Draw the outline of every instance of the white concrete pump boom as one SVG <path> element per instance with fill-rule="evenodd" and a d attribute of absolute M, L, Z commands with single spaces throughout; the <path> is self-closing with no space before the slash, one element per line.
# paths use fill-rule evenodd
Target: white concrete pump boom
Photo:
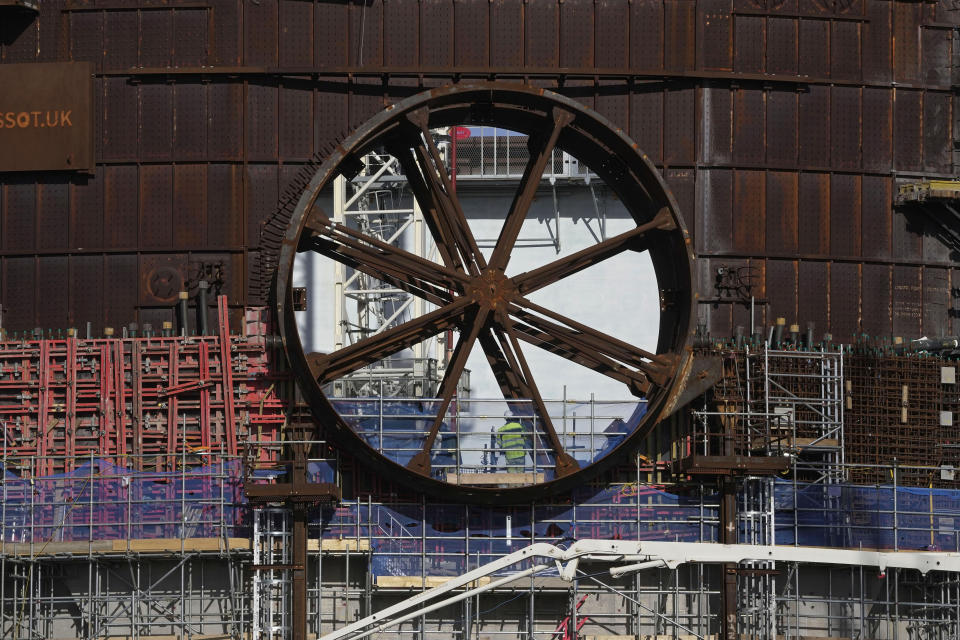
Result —
<path fill-rule="evenodd" d="M 609 573 L 614 578 L 651 568 L 662 567 L 673 568 L 686 563 L 722 564 L 755 561 L 791 562 L 822 565 L 876 566 L 883 573 L 887 568 L 914 569 L 924 574 L 930 571 L 960 571 L 960 554 L 953 552 L 887 552 L 791 546 L 606 540 L 587 539 L 578 541 L 566 549 L 545 543 L 533 544 L 464 574 L 323 636 L 320 640 L 360 639 L 424 614 L 507 584 L 521 578 L 532 576 L 555 567 L 561 579 L 571 581 L 576 577 L 579 561 L 611 563 Z M 470 584 L 480 579 L 491 576 L 516 564 L 537 559 L 537 564 L 479 586 Z M 443 599 L 436 599 L 459 589 L 465 590 Z"/>

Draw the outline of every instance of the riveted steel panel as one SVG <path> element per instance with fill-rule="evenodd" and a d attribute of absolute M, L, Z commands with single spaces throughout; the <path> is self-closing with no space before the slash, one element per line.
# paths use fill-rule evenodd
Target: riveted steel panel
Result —
<path fill-rule="evenodd" d="M 894 58 L 894 80 L 900 83 L 913 83 L 919 80 L 920 41 L 919 41 L 922 7 L 920 3 L 904 2 L 894 2 L 893 6 Z"/>
<path fill-rule="evenodd" d="M 663 125 L 664 97 L 660 86 L 649 87 L 642 84 L 630 98 L 630 126 L 629 133 L 639 146 L 655 164 L 660 164 L 662 160 L 663 138 L 664 129 Z"/>
<path fill-rule="evenodd" d="M 335 3 L 320 3 L 315 5 L 314 10 L 316 21 L 314 30 L 316 35 L 316 63 L 318 67 L 345 66 L 349 64 L 349 53 L 352 42 L 352 37 L 350 21 L 350 5 Z"/>
<path fill-rule="evenodd" d="M 208 4 L 212 5 L 215 18 L 213 20 L 213 48 L 211 58 L 216 64 L 225 65 L 235 65 L 241 63 L 243 38 L 241 32 L 241 8 L 245 3 L 241 0 L 208 0 Z"/>
<path fill-rule="evenodd" d="M 108 70 L 118 70 L 127 69 L 139 65 L 138 44 L 140 31 L 139 22 L 139 16 L 137 11 L 120 11 L 116 12 L 106 12 L 102 14 L 72 14 L 73 21 L 83 15 L 94 15 L 104 21 L 102 40 L 103 54 L 103 69 Z M 74 30 L 84 28 L 81 24 L 77 24 Z M 81 37 L 81 33 L 76 33 L 75 38 Z M 80 46 L 91 46 L 84 42 Z"/>
<path fill-rule="evenodd" d="M 665 95 L 664 142 L 664 163 L 672 165 L 678 164 L 689 165 L 693 164 L 695 158 L 697 123 L 695 115 L 695 90 L 692 86 L 671 88 Z"/>
<path fill-rule="evenodd" d="M 244 229 L 243 216 L 243 168 L 234 164 L 210 164 L 207 168 L 207 237 L 211 243 L 220 246 L 240 247 L 244 242 L 243 234 Z"/>
<path fill-rule="evenodd" d="M 765 291 L 768 302 L 767 311 L 767 324 L 772 324 L 778 316 L 785 318 L 788 322 L 792 319 L 797 317 L 797 261 L 773 259 L 766 262 L 765 277 Z"/>
<path fill-rule="evenodd" d="M 952 242 L 945 241 L 944 237 L 942 220 L 936 220 L 928 216 L 915 219 L 916 224 L 922 224 L 921 235 L 922 240 L 921 255 L 924 262 L 948 264 L 954 261 L 955 250 Z"/>
<path fill-rule="evenodd" d="M 179 161 L 190 160 L 204 160 L 208 159 L 207 148 L 208 131 L 207 126 L 208 120 L 207 101 L 208 91 L 206 85 L 196 84 L 179 83 L 173 87 L 174 94 L 173 127 L 173 151 L 174 159 Z"/>
<path fill-rule="evenodd" d="M 313 62 L 315 41 L 313 13 L 316 5 L 312 3 L 307 3 L 297 0 L 280 0 L 279 9 L 279 65 L 284 66 L 310 66 Z"/>
<path fill-rule="evenodd" d="M 244 32 L 243 43 L 243 63 L 253 65 L 277 65 L 279 56 L 278 45 L 279 13 L 278 0 L 261 0 L 256 3 L 243 3 L 242 23 Z"/>
<path fill-rule="evenodd" d="M 235 160 L 240 158 L 241 154 L 243 120 L 242 115 L 244 109 L 243 98 L 244 93 L 242 84 L 219 82 L 209 85 L 208 94 L 209 113 L 217 116 L 208 118 L 207 137 L 207 155 L 212 160 Z"/>
<path fill-rule="evenodd" d="M 294 81 L 287 81 L 281 88 L 279 95 L 279 117 L 278 121 L 279 135 L 279 144 L 278 155 L 283 161 L 300 160 L 307 160 L 313 153 L 313 143 L 314 139 L 313 126 L 313 90 L 309 85 L 298 83 Z"/>
<path fill-rule="evenodd" d="M 921 103 L 922 95 L 920 91 L 912 90 L 896 89 L 894 99 L 894 168 L 899 171 L 920 171 L 922 164 L 922 116 L 923 112 Z"/>
<path fill-rule="evenodd" d="M 696 212 L 696 226 L 699 231 L 696 247 L 699 252 L 710 253 L 731 251 L 733 247 L 733 171 L 726 169 L 707 169 L 698 171 L 699 205 Z"/>
<path fill-rule="evenodd" d="M 450 67 L 454 62 L 455 37 L 456 33 L 454 20 L 455 16 L 455 0 L 424 0 L 420 6 L 421 13 L 419 34 L 420 60 L 421 64 L 432 67 Z"/>
<path fill-rule="evenodd" d="M 178 254 L 164 253 L 140 255 L 139 267 L 138 304 L 142 306 L 164 305 L 170 307 L 177 303 L 179 291 L 187 289 L 187 281 L 194 274 L 187 267 L 187 254 Z"/>
<path fill-rule="evenodd" d="M 724 337 L 732 335 L 733 330 L 732 321 L 731 304 L 698 304 L 698 318 L 706 325 L 712 336 Z M 695 265 L 698 287 L 704 297 L 709 298 L 718 297 L 714 286 L 716 279 L 716 270 L 722 265 L 726 265 L 727 261 L 721 258 L 705 258 L 697 261 Z"/>
<path fill-rule="evenodd" d="M 4 326 L 11 330 L 20 330 L 31 329 L 36 326 L 36 260 L 32 257 L 10 257 L 5 260 L 5 280 L 3 291 L 7 301 L 4 305 Z M 54 290 L 62 289 L 61 285 Z"/>
<path fill-rule="evenodd" d="M 593 38 L 594 58 L 594 64 L 601 69 L 623 68 L 629 65 L 629 0 L 598 0 L 594 20 L 594 34 Z"/>
<path fill-rule="evenodd" d="M 523 66 L 525 58 L 525 5 L 522 0 L 494 0 L 490 3 L 491 25 L 491 46 L 490 50 L 491 64 L 495 66 L 509 66 L 518 67 Z"/>
<path fill-rule="evenodd" d="M 922 254 L 922 232 L 925 227 L 925 214 L 916 210 L 902 209 L 893 211 L 891 222 L 892 232 L 892 255 L 895 260 L 914 261 L 919 260 Z"/>
<path fill-rule="evenodd" d="M 260 232 L 262 224 L 276 209 L 278 197 L 278 168 L 274 165 L 249 165 L 247 169 L 246 182 L 246 244 L 250 247 L 257 247 L 260 243 Z"/>
<path fill-rule="evenodd" d="M 950 306 L 950 278 L 949 270 L 945 268 L 925 267 L 922 272 L 923 303 L 921 334 L 928 336 L 947 336 L 949 329 L 948 324 L 949 317 L 948 310 Z"/>
<path fill-rule="evenodd" d="M 921 335 L 923 293 L 921 279 L 921 268 L 898 265 L 893 267 L 893 282 L 892 313 L 893 321 L 892 330 L 895 336 L 909 337 Z"/>
<path fill-rule="evenodd" d="M 140 87 L 140 157 L 146 160 L 154 161 L 171 160 L 173 137 L 173 87 L 166 84 L 145 84 Z"/>
<path fill-rule="evenodd" d="M 81 335 L 85 335 L 86 322 L 90 322 L 92 331 L 100 336 L 102 330 L 103 296 L 104 284 L 103 277 L 103 255 L 88 255 L 86 256 L 72 256 L 69 261 L 69 323 L 78 329 Z"/>
<path fill-rule="evenodd" d="M 665 171 L 664 177 L 674 196 L 685 220 L 688 220 L 687 229 L 691 237 L 692 242 L 696 242 L 697 235 L 696 224 L 696 219 L 694 215 L 696 203 L 696 173 L 694 169 L 670 169 Z"/>
<path fill-rule="evenodd" d="M 838 339 L 845 340 L 856 333 L 859 327 L 858 315 L 861 296 L 860 287 L 860 267 L 857 263 L 833 262 L 830 266 L 830 320 L 829 327 L 820 327 L 816 333 L 819 337 L 824 331 L 828 331 Z"/>
<path fill-rule="evenodd" d="M 787 167 L 797 166 L 798 158 L 798 95 L 796 91 L 791 89 L 766 91 L 766 142 L 765 147 L 766 161 L 774 166 Z"/>
<path fill-rule="evenodd" d="M 768 45 L 766 49 L 766 72 L 776 74 L 796 74 L 798 69 L 799 29 L 798 18 L 774 18 L 767 18 L 767 33 Z"/>
<path fill-rule="evenodd" d="M 862 179 L 862 254 L 864 258 L 889 258 L 891 250 L 891 219 L 893 196 L 892 190 L 893 186 L 892 179 L 886 176 L 878 176 L 864 175 Z"/>
<path fill-rule="evenodd" d="M 104 308 L 103 321 L 105 326 L 112 326 L 119 333 L 121 327 L 125 326 L 132 321 L 130 310 L 136 309 L 138 302 L 138 284 L 139 280 L 138 259 L 136 255 L 107 255 L 104 260 L 104 283 L 110 283 L 103 289 Z"/>
<path fill-rule="evenodd" d="M 734 19 L 729 9 L 730 5 L 729 0 L 702 0 L 697 3 L 698 27 L 697 39 L 698 67 L 703 69 L 720 70 L 728 70 L 733 68 L 733 32 L 732 23 Z"/>
<path fill-rule="evenodd" d="M 860 101 L 860 89 L 855 87 L 842 87 L 836 86 L 831 89 L 831 130 L 830 135 L 832 168 L 845 170 L 856 169 L 860 167 L 861 116 Z"/>
<path fill-rule="evenodd" d="M 247 104 L 245 143 L 247 160 L 270 160 L 276 158 L 278 153 L 278 131 L 279 127 L 278 112 L 278 90 L 276 85 L 272 83 L 264 85 L 249 83 L 247 87 Z"/>
<path fill-rule="evenodd" d="M 103 192 L 104 184 L 103 171 L 96 175 L 75 181 L 71 186 L 71 204 L 68 246 L 86 248 L 102 248 L 104 235 L 104 205 Z"/>
<path fill-rule="evenodd" d="M 829 167 L 830 157 L 830 88 L 823 86 L 810 86 L 808 91 L 799 93 L 799 118 L 800 162 L 801 166 L 824 168 Z"/>
<path fill-rule="evenodd" d="M 207 64 L 209 59 L 210 41 L 210 22 L 211 12 L 203 7 L 194 9 L 178 9 L 174 11 L 173 16 L 174 23 L 173 62 L 174 66 L 198 66 Z"/>
<path fill-rule="evenodd" d="M 140 27 L 140 65 L 147 67 L 163 67 L 170 66 L 172 62 L 174 44 L 173 39 L 173 12 L 165 10 L 139 11 Z"/>
<path fill-rule="evenodd" d="M 798 248 L 801 255 L 826 255 L 829 251 L 830 227 L 830 175 L 822 173 L 801 173 L 799 178 Z"/>
<path fill-rule="evenodd" d="M 764 71 L 766 42 L 765 41 L 765 18 L 761 16 L 747 15 L 735 15 L 734 20 L 735 33 L 734 37 L 737 44 L 734 60 L 734 71 L 750 73 L 760 73 Z M 780 43 L 769 43 L 772 48 L 778 47 Z"/>
<path fill-rule="evenodd" d="M 934 91 L 926 91 L 923 95 L 923 166 L 925 171 L 946 174 L 953 173 L 951 153 L 953 146 L 951 136 L 951 94 Z"/>
<path fill-rule="evenodd" d="M 695 48 L 696 19 L 695 14 L 695 3 L 684 0 L 663 0 L 664 6 L 664 68 L 675 71 L 693 69 L 696 61 Z"/>
<path fill-rule="evenodd" d="M 780 255 L 796 252 L 798 244 L 798 234 L 799 176 L 796 172 L 768 171 L 766 175 L 766 199 L 765 208 L 766 230 L 766 248 L 769 253 Z"/>
<path fill-rule="evenodd" d="M 37 262 L 37 291 L 38 295 L 37 314 L 37 325 L 44 328 L 63 327 L 68 317 L 69 295 L 50 295 L 51 292 L 63 291 L 63 284 L 69 282 L 68 261 L 67 256 L 47 256 Z"/>
<path fill-rule="evenodd" d="M 123 248 L 130 249 L 137 246 L 139 216 L 133 213 L 139 211 L 139 179 L 137 166 L 109 166 L 103 168 L 105 184 L 104 201 L 104 248 Z"/>
<path fill-rule="evenodd" d="M 388 1 L 383 3 L 383 46 L 392 63 L 401 66 L 411 66 L 418 63 L 420 37 L 419 8 L 418 3 Z M 437 34 L 438 38 L 443 39 L 442 35 Z"/>
<path fill-rule="evenodd" d="M 703 162 L 723 164 L 731 162 L 732 154 L 732 100 L 733 92 L 726 86 L 718 84 L 705 85 L 700 89 L 702 122 L 701 129 L 701 147 L 700 157 Z"/>
<path fill-rule="evenodd" d="M 764 213 L 765 193 L 765 171 L 745 171 L 741 170 L 734 173 L 734 197 L 733 210 L 734 248 L 738 253 L 754 255 L 765 253 L 765 238 L 766 234 Z"/>
<path fill-rule="evenodd" d="M 764 137 L 758 132 L 763 132 L 765 128 L 765 115 L 764 92 L 751 88 L 742 88 L 733 92 L 734 104 L 733 155 L 735 164 L 744 165 L 758 165 L 764 161 Z"/>
<path fill-rule="evenodd" d="M 559 24 L 560 22 L 559 61 L 561 67 L 582 68 L 594 65 L 594 17 L 595 9 L 593 0 L 565 0 L 560 6 Z"/>
<path fill-rule="evenodd" d="M 815 333 L 821 333 L 825 330 L 829 323 L 828 309 L 830 276 L 829 271 L 829 263 L 818 261 L 800 261 L 798 267 L 798 310 L 795 319 L 788 318 L 788 324 L 792 321 L 799 325 L 801 331 L 805 331 L 808 322 L 813 322 L 815 326 Z"/>
<path fill-rule="evenodd" d="M 208 209 L 206 200 L 207 164 L 181 164 L 174 167 L 173 184 L 173 229 L 172 246 L 177 249 L 198 249 L 207 247 L 207 213 Z"/>
<path fill-rule="evenodd" d="M 99 12 L 82 12 L 69 14 L 70 34 L 70 59 L 76 61 L 88 61 L 93 63 L 98 71 L 102 68 L 104 56 L 104 31 L 105 15 Z M 136 60 L 136 50 L 129 54 Z"/>
<path fill-rule="evenodd" d="M 169 249 L 173 244 L 173 226 L 172 207 L 173 185 L 173 167 L 164 165 L 147 165 L 140 168 L 140 236 L 139 245 L 146 248 Z"/>
<path fill-rule="evenodd" d="M 137 88 L 122 77 L 111 77 L 104 80 L 105 86 L 103 140 L 103 160 L 135 160 L 138 152 L 139 125 L 138 93 Z"/>
<path fill-rule="evenodd" d="M 636 0 L 631 3 L 630 34 L 630 61 L 631 67 L 643 69 L 658 69 L 664 66 L 664 31 L 663 27 L 664 13 L 664 7 L 660 0 Z"/>
<path fill-rule="evenodd" d="M 5 180 L 2 237 L 4 247 L 8 250 L 34 250 L 37 245 L 37 184 L 32 178 L 19 178 L 10 176 Z"/>
<path fill-rule="evenodd" d="M 951 47 L 952 33 L 951 29 L 934 27 L 926 25 L 921 28 L 921 46 L 922 50 L 921 63 L 921 81 L 930 87 L 949 88 L 951 83 Z"/>
<path fill-rule="evenodd" d="M 863 37 L 862 72 L 864 80 L 875 81 L 880 81 L 892 79 L 892 61 L 893 51 L 892 28 L 892 20 L 893 2 L 869 2 L 866 6 L 867 21 L 862 25 Z"/>
<path fill-rule="evenodd" d="M 557 36 L 559 24 L 559 12 L 558 5 L 553 3 L 526 3 L 524 7 L 525 51 L 525 64 L 531 67 L 552 67 L 558 64 L 558 52 L 559 40 Z"/>
<path fill-rule="evenodd" d="M 375 1 L 350 4 L 350 26 L 349 31 L 351 44 L 349 53 L 350 57 L 349 62 L 353 65 L 368 67 L 375 67 L 382 64 L 384 57 L 383 21 L 384 17 L 383 3 Z"/>
<path fill-rule="evenodd" d="M 828 76 L 830 71 L 829 46 L 830 22 L 823 20 L 799 19 L 799 71 L 801 75 L 823 78 Z"/>
<path fill-rule="evenodd" d="M 69 183 L 62 175 L 54 176 L 47 175 L 40 179 L 38 186 L 37 204 L 38 220 L 38 248 L 42 250 L 65 250 L 68 246 L 69 213 L 70 209 Z"/>
<path fill-rule="evenodd" d="M 862 298 L 861 311 L 861 330 L 869 336 L 889 336 L 892 329 L 891 318 L 891 269 L 888 265 L 874 264 L 863 264 L 861 291 Z"/>
<path fill-rule="evenodd" d="M 889 170 L 892 163 L 893 101 L 894 94 L 893 90 L 867 87 L 862 90 L 862 127 L 864 135 L 862 137 L 862 161 L 864 169 L 883 170 Z"/>
<path fill-rule="evenodd" d="M 843 81 L 856 81 L 860 79 L 861 41 L 861 23 L 852 21 L 832 21 L 831 26 L 830 53 L 831 64 L 830 69 L 830 75 L 833 79 Z"/>
<path fill-rule="evenodd" d="M 490 23 L 493 3 L 459 2 L 453 2 L 454 20 L 454 37 L 452 42 L 454 49 L 454 64 L 461 66 L 480 66 L 487 65 L 490 61 L 490 36 L 491 32 Z"/>
<path fill-rule="evenodd" d="M 830 184 L 830 253 L 835 256 L 856 257 L 860 255 L 861 199 L 861 176 L 850 174 L 832 174 Z"/>

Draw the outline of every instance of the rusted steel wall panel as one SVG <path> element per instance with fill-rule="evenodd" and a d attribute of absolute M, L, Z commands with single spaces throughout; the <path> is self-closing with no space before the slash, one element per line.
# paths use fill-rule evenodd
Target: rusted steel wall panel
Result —
<path fill-rule="evenodd" d="M 864 175 L 862 179 L 862 233 L 861 250 L 864 258 L 884 259 L 890 257 L 891 249 L 891 203 L 893 196 L 893 180 L 886 176 L 878 176 Z"/>
<path fill-rule="evenodd" d="M 859 175 L 845 174 L 833 174 L 831 178 L 830 191 L 831 198 L 830 205 L 830 255 L 856 257 L 860 255 L 861 197 L 861 179 Z"/>
<path fill-rule="evenodd" d="M 798 269 L 796 261 L 775 259 L 766 261 L 765 278 L 766 297 L 769 302 L 767 309 L 768 314 L 767 323 L 772 324 L 777 317 L 784 317 L 788 322 L 797 317 Z"/>
<path fill-rule="evenodd" d="M 922 303 L 922 334 L 929 336 L 942 336 L 949 335 L 949 328 L 950 284 L 949 270 L 945 268 L 925 267 L 922 273 L 923 298 Z"/>
<path fill-rule="evenodd" d="M 805 331 L 808 322 L 813 322 L 815 326 L 815 334 L 819 335 L 826 331 L 829 324 L 828 306 L 829 302 L 829 264 L 825 262 L 800 261 L 798 267 L 798 308 L 797 315 L 793 318 L 787 317 L 788 324 L 795 322 L 799 325 L 801 331 Z"/>
<path fill-rule="evenodd" d="M 835 262 L 830 264 L 830 317 L 829 332 L 840 340 L 845 340 L 857 333 L 859 326 L 859 320 L 858 316 L 861 296 L 860 287 L 860 268 L 858 264 L 841 262 Z M 818 334 L 827 329 L 822 327 Z"/>
<path fill-rule="evenodd" d="M 892 329 L 891 320 L 891 269 L 888 265 L 874 264 L 869 263 L 862 266 L 861 303 L 861 331 L 870 336 L 889 336 Z"/>
<path fill-rule="evenodd" d="M 32 257 L 10 257 L 5 260 L 4 270 L 5 280 L 3 291 L 7 302 L 4 303 L 4 325 L 7 329 L 20 331 L 34 328 L 37 322 L 36 311 L 36 260 Z M 63 289 L 62 284 L 53 290 Z"/>
<path fill-rule="evenodd" d="M 899 265 L 893 267 L 893 282 L 892 313 L 893 321 L 892 330 L 895 336 L 921 336 L 922 308 L 923 292 L 921 282 L 921 268 Z"/>
<path fill-rule="evenodd" d="M 799 209 L 798 174 L 793 172 L 782 172 L 768 171 L 766 175 L 766 201 L 765 205 L 766 249 L 771 253 L 780 255 L 796 253 L 798 245 L 798 217 Z"/>
<path fill-rule="evenodd" d="M 37 262 L 37 325 L 44 328 L 62 327 L 63 320 L 68 317 L 69 301 L 69 295 L 51 295 L 52 292 L 61 292 L 65 283 L 69 283 L 68 260 L 67 256 L 47 256 Z"/>
<path fill-rule="evenodd" d="M 701 0 L 697 5 L 697 63 L 699 68 L 715 70 L 729 70 L 733 68 L 733 17 L 729 9 L 731 0 Z"/>
<path fill-rule="evenodd" d="M 11 37 L 12 26 L 1 24 L 0 61 L 86 59 L 113 75 L 141 66 L 261 66 L 313 70 L 314 76 L 267 73 L 150 76 L 106 75 L 95 79 L 97 168 L 93 177 L 0 177 L 2 269 L 7 287 L 9 259 L 44 261 L 31 252 L 72 250 L 125 252 L 100 261 L 100 278 L 109 283 L 121 258 L 139 253 L 215 252 L 231 264 L 237 305 L 247 302 L 244 278 L 256 271 L 260 221 L 275 211 L 280 190 L 310 155 L 321 153 L 387 104 L 422 87 L 441 85 L 463 68 L 511 69 L 510 79 L 563 90 L 625 128 L 663 173 L 684 210 L 698 252 L 706 258 L 749 264 L 762 271 L 774 314 L 796 319 L 797 287 L 813 278 L 810 264 L 826 264 L 831 316 L 826 322 L 839 338 L 856 320 L 838 286 L 864 298 L 890 325 L 891 267 L 923 265 L 923 330 L 942 312 L 925 270 L 950 266 L 950 249 L 929 225 L 892 211 L 896 171 L 952 176 L 953 110 L 949 71 L 954 51 L 948 24 L 960 24 L 960 16 L 949 1 L 859 0 L 855 2 L 723 0 L 571 0 L 552 2 L 445 0 L 315 3 L 298 0 L 209 0 L 210 8 L 157 5 L 148 11 L 112 3 L 99 10 L 61 12 L 62 2 L 43 3 L 41 16 Z M 135 316 L 142 268 L 138 258 L 132 265 L 134 297 L 101 300 L 103 308 L 127 304 Z M 744 319 L 743 310 L 726 309 L 724 322 L 730 329 Z M 426 76 L 392 74 L 398 67 L 429 70 Z M 771 74 L 766 82 L 735 76 L 738 72 Z M 347 76 L 344 67 L 387 73 Z M 521 78 L 523 70 L 554 75 Z M 23 316 L 38 320 L 33 306 Z"/>
<path fill-rule="evenodd" d="M 799 180 L 798 247 L 800 255 L 826 255 L 829 251 L 830 227 L 830 174 L 818 173 L 800 173 Z"/>
<path fill-rule="evenodd" d="M 81 334 L 87 322 L 91 322 L 91 328 L 98 335 L 102 335 L 103 292 L 105 285 L 103 278 L 103 257 L 98 254 L 88 256 L 72 256 L 69 261 L 69 303 L 70 313 L 69 318 L 72 325 L 81 328 Z"/>
<path fill-rule="evenodd" d="M 732 210 L 733 194 L 733 171 L 725 169 L 713 169 L 698 171 L 699 192 L 700 196 L 697 211 L 696 225 L 699 231 L 696 247 L 698 252 L 707 254 L 733 251 L 733 214 Z"/>
<path fill-rule="evenodd" d="M 763 254 L 765 250 L 765 224 L 764 213 L 765 191 L 765 174 L 761 171 L 736 171 L 734 175 L 734 195 L 733 210 L 735 214 L 733 219 L 734 241 L 734 248 L 737 253 L 749 255 Z"/>

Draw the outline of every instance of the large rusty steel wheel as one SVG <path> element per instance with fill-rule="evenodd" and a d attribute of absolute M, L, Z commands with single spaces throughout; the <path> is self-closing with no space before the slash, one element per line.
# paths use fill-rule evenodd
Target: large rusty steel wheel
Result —
<path fill-rule="evenodd" d="M 649 431 L 680 391 L 682 374 L 690 364 L 689 342 L 693 325 L 692 260 L 689 238 L 672 194 L 652 164 L 630 139 L 599 115 L 568 98 L 546 90 L 505 82 L 463 82 L 415 95 L 392 106 L 363 125 L 325 160 L 301 197 L 287 229 L 277 271 L 276 304 L 287 355 L 316 417 L 326 426 L 330 438 L 373 463 L 379 471 L 450 500 L 526 500 L 547 490 L 571 488 L 622 457 L 610 454 L 583 468 L 564 448 L 545 406 L 520 344 L 536 346 L 619 381 L 634 395 L 646 399 L 648 409 L 641 422 L 613 453 L 626 451 Z M 544 483 L 519 487 L 452 485 L 430 476 L 430 454 L 473 344 L 480 344 L 506 399 L 529 398 L 537 412 L 543 440 L 551 447 L 556 469 Z M 322 390 L 330 382 L 453 328 L 460 336 L 437 392 L 439 409 L 418 451 L 405 467 L 389 460 L 353 431 Z M 436 305 L 433 311 L 328 354 L 304 353 L 292 311 L 291 286 L 296 252 L 315 251 Z M 606 182 L 636 222 L 635 228 L 532 270 L 514 275 L 509 271 L 510 255 L 554 148 L 566 150 Z M 660 293 L 659 334 L 656 353 L 651 353 L 530 301 L 529 294 L 613 256 L 629 251 L 650 253 Z M 494 126 L 528 135 L 529 160 L 488 261 L 479 249 L 430 131 L 463 124 Z M 354 176 L 363 154 L 376 147 L 398 158 L 443 262 L 432 262 L 332 221 L 317 203 L 319 193 L 339 175 Z"/>

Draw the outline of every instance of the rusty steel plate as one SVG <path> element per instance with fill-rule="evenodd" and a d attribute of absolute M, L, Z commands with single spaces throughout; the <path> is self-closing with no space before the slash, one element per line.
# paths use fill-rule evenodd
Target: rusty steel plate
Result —
<path fill-rule="evenodd" d="M 63 63 L 29 63 L 0 65 L 0 129 L 0 171 L 90 170 L 94 164 L 94 149 L 92 117 L 93 64 L 84 62 Z"/>
<path fill-rule="evenodd" d="M 440 87 L 399 102 L 366 122 L 327 158 L 313 176 L 295 208 L 280 251 L 275 289 L 279 324 L 288 357 L 315 416 L 341 445 L 366 457 L 388 477 L 404 478 L 412 486 L 447 498 L 480 501 L 529 499 L 546 491 L 568 489 L 620 460 L 674 405 L 691 368 L 690 342 L 693 331 L 693 259 L 690 240 L 676 201 L 660 173 L 633 142 L 601 116 L 576 101 L 545 90 L 519 84 L 478 81 Z M 523 401 L 532 405 L 535 436 L 546 442 L 544 471 L 513 487 L 491 482 L 481 473 L 439 477 L 432 475 L 430 455 L 473 344 L 484 351 L 507 403 Z M 452 328 L 461 334 L 434 399 L 423 401 L 434 412 L 423 419 L 409 453 L 388 458 L 354 428 L 347 414 L 340 414 L 323 390 L 337 379 Z M 295 256 L 304 251 L 316 252 L 434 304 L 435 310 L 328 354 L 305 353 L 294 317 L 292 284 Z M 514 276 L 507 264 L 552 150 L 563 149 L 595 172 L 624 204 L 636 227 L 578 252 Z M 618 254 L 648 251 L 660 290 L 659 339 L 653 354 L 531 302 L 526 295 Z M 554 428 L 520 344 L 527 349 L 540 348 L 618 381 L 635 396 L 646 399 L 648 410 L 608 453 L 575 460 Z M 488 258 L 479 250 L 431 132 L 465 124 L 495 125 L 528 136 L 529 159 L 496 243 Z M 431 262 L 330 219 L 318 202 L 318 196 L 338 175 L 353 176 L 364 153 L 383 148 L 400 163 L 436 244 L 441 263 Z"/>

